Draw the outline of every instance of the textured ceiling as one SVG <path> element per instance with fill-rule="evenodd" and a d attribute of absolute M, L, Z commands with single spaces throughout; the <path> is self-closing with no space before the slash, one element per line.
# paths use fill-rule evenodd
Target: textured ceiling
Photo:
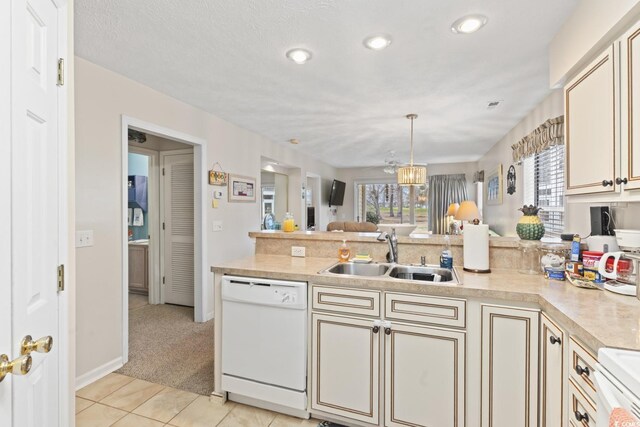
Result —
<path fill-rule="evenodd" d="M 420 115 L 415 124 L 415 162 L 430 163 L 469 161 L 478 159 L 549 93 L 547 45 L 579 0 L 163 0 L 75 0 L 75 46 L 77 55 L 285 145 L 290 138 L 298 138 L 301 144 L 291 147 L 338 167 L 382 165 L 389 150 L 395 150 L 399 161 L 409 161 L 409 121 L 403 117 L 409 112 Z M 489 17 L 488 25 L 473 35 L 455 35 L 448 29 L 454 20 L 469 13 L 481 13 Z M 363 48 L 362 41 L 368 35 L 380 32 L 392 35 L 393 43 L 385 50 L 377 52 Z M 313 60 L 300 66 L 286 59 L 284 53 L 293 47 L 303 47 L 313 52 Z M 498 108 L 487 110 L 488 101 L 503 100 Z"/>

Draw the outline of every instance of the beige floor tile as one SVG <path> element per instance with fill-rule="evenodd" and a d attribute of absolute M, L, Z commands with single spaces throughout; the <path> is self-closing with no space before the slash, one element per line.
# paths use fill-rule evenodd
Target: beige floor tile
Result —
<path fill-rule="evenodd" d="M 77 414 L 82 411 L 86 409 L 90 406 L 94 404 L 94 402 L 89 400 L 77 397 L 75 399 L 75 413 Z"/>
<path fill-rule="evenodd" d="M 168 423 L 172 426 L 181 427 L 209 427 L 216 426 L 234 408 L 235 404 L 231 402 L 223 403 L 222 399 L 218 398 L 212 398 L 205 396 L 200 396 Z"/>
<path fill-rule="evenodd" d="M 132 411 L 162 390 L 164 386 L 146 381 L 137 379 L 126 385 L 100 401 L 100 403 L 128 411 Z"/>
<path fill-rule="evenodd" d="M 97 381 L 87 386 L 76 392 L 76 396 L 93 401 L 99 401 L 134 380 L 134 378 L 115 373 L 111 373 Z"/>
<path fill-rule="evenodd" d="M 78 414 L 76 417 L 76 427 L 109 427 L 120 419 L 127 415 L 127 412 L 100 404 L 96 403 Z"/>
<path fill-rule="evenodd" d="M 277 415 L 276 413 L 262 409 L 238 404 L 224 419 L 218 426 L 221 427 L 268 427 Z"/>
<path fill-rule="evenodd" d="M 278 414 L 274 420 L 270 423 L 269 427 L 316 427 L 320 421 L 316 419 L 306 419 L 308 420 L 288 416 L 282 414 Z"/>
<path fill-rule="evenodd" d="M 199 395 L 192 393 L 167 387 L 140 406 L 133 411 L 133 413 L 167 423 L 198 397 Z"/>
<path fill-rule="evenodd" d="M 133 414 L 129 414 L 123 418 L 113 425 L 112 427 L 162 427 L 166 424 L 137 415 Z"/>

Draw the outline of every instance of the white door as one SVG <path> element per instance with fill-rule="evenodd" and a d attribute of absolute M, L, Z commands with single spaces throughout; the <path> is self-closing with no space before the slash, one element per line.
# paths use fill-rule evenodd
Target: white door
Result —
<path fill-rule="evenodd" d="M 385 426 L 461 427 L 465 425 L 465 362 L 466 358 L 465 341 L 465 332 L 433 328 L 393 324 L 389 335 L 385 335 Z"/>
<path fill-rule="evenodd" d="M 194 306 L 194 279 L 195 275 L 194 260 L 194 168 L 193 153 L 189 154 L 162 155 L 163 178 L 162 203 L 162 222 L 164 226 L 164 258 L 163 262 L 164 296 L 164 302 L 188 306 Z"/>
<path fill-rule="evenodd" d="M 352 318 L 330 315 L 312 314 L 312 408 L 356 420 L 378 424 L 380 340 L 381 328 L 374 328 L 373 320 Z"/>
<path fill-rule="evenodd" d="M 8 375 L 0 384 L 0 426 L 29 427 L 68 425 L 67 390 L 61 386 L 60 354 L 67 342 L 61 342 L 60 307 L 63 296 L 58 290 L 58 266 L 66 257 L 64 242 L 66 235 L 66 204 L 61 204 L 66 173 L 61 163 L 66 155 L 64 139 L 66 120 L 65 88 L 58 86 L 57 69 L 60 47 L 66 44 L 66 3 L 47 0 L 13 0 L 3 2 L 0 11 L 3 41 L 0 46 L 5 70 L 0 75 L 3 82 L 10 81 L 10 95 L 2 90 L 0 153 L 1 178 L 0 197 L 4 202 L 0 211 L 0 220 L 2 224 L 0 286 L 3 297 L 0 303 L 0 320 L 3 326 L 0 336 L 0 352 L 15 360 L 22 354 L 20 342 L 27 334 L 36 338 L 53 336 L 53 347 L 49 353 L 31 351 L 32 364 L 26 376 Z"/>
<path fill-rule="evenodd" d="M 481 391 L 482 411 L 482 427 L 534 427 L 538 425 L 538 368 L 539 310 L 487 305 L 482 305 L 482 387 Z"/>

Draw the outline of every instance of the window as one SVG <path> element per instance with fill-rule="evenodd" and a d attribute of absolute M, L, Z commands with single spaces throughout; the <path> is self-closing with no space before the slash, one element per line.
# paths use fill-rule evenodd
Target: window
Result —
<path fill-rule="evenodd" d="M 536 205 L 542 209 L 538 215 L 545 225 L 546 237 L 559 237 L 564 228 L 564 145 L 558 145 L 549 148 L 542 152 L 524 160 L 523 165 L 524 203 Z"/>
<path fill-rule="evenodd" d="M 381 224 L 402 223 L 420 223 L 426 226 L 428 205 L 427 200 L 427 191 L 426 186 L 413 188 L 398 185 L 394 182 L 372 182 L 370 183 L 356 183 L 356 199 L 355 220 L 373 222 L 377 219 Z M 413 222 L 410 214 L 413 207 L 415 219 Z"/>

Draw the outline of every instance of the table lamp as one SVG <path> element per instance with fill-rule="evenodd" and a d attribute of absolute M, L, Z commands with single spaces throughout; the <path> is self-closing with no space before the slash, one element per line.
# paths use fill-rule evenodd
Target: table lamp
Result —
<path fill-rule="evenodd" d="M 476 273 L 490 273 L 489 262 L 489 227 L 485 224 L 479 224 L 479 218 L 480 214 L 476 203 L 472 201 L 463 201 L 460 206 L 455 216 L 455 219 L 468 222 L 463 229 L 463 270 Z"/>
<path fill-rule="evenodd" d="M 448 225 L 447 227 L 449 234 L 458 234 L 458 231 L 456 226 L 455 228 L 455 223 L 453 222 L 454 218 L 458 211 L 460 205 L 457 203 L 451 203 L 448 208 L 447 213 L 446 211 L 446 216 L 448 220 Z"/>

